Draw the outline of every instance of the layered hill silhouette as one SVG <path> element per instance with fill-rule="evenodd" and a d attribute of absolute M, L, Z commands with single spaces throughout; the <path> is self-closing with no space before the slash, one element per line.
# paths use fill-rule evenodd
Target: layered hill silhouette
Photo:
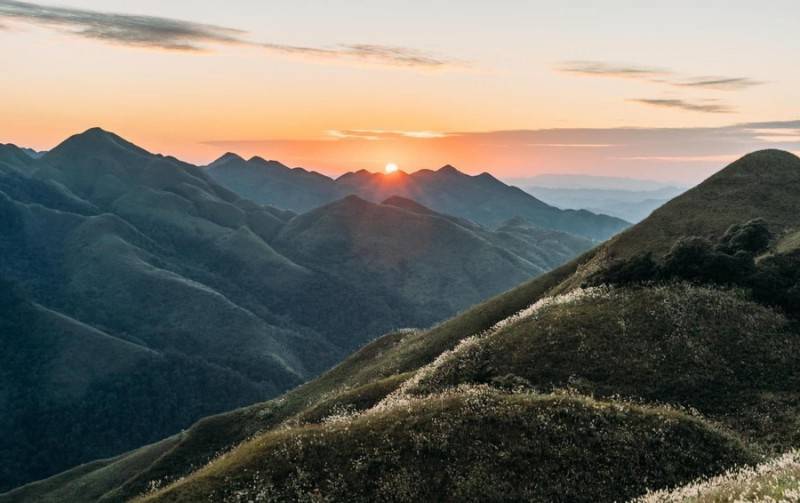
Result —
<path fill-rule="evenodd" d="M 397 327 L 425 327 L 556 266 L 593 246 L 591 240 L 514 221 L 494 231 L 426 208 L 413 201 L 394 197 L 379 205 L 352 196 L 300 215 L 243 199 L 214 181 L 201 169 L 171 157 L 153 154 L 107 131 L 91 128 L 38 157 L 11 145 L 0 145 L 0 273 L 3 295 L 9 295 L 0 319 L 9 328 L 2 331 L 0 362 L 0 416 L 4 430 L 16 433 L 2 438 L 0 488 L 5 490 L 91 460 L 109 457 L 177 432 L 203 416 L 271 398 L 321 373 L 373 338 Z"/>
<path fill-rule="evenodd" d="M 116 458 L 85 465 L 2 496 L 0 501 L 122 501 L 134 498 L 149 502 L 328 499 L 353 501 L 428 500 L 625 501 L 652 490 L 667 489 L 738 466 L 750 464 L 798 445 L 797 423 L 800 412 L 800 337 L 795 326 L 798 312 L 776 307 L 740 289 L 718 284 L 666 280 L 605 286 L 586 286 L 589 280 L 615 264 L 647 252 L 657 259 L 674 257 L 677 242 L 688 235 L 707 243 L 731 235 L 731 226 L 763 217 L 772 235 L 767 249 L 748 256 L 746 249 L 726 249 L 743 262 L 798 264 L 800 159 L 783 151 L 761 151 L 744 157 L 697 187 L 667 204 L 640 224 L 569 263 L 476 306 L 428 330 L 396 330 L 370 343 L 324 375 L 273 400 L 202 420 L 185 432 Z"/>
<path fill-rule="evenodd" d="M 392 196 L 406 197 L 439 212 L 467 219 L 488 227 L 495 227 L 515 217 L 524 218 L 537 227 L 565 232 L 595 240 L 602 241 L 626 228 L 630 224 L 618 218 L 595 214 L 584 210 L 562 210 L 546 204 L 520 189 L 505 184 L 488 173 L 472 176 L 463 173 L 449 165 L 435 171 L 422 170 L 409 174 L 399 171 L 389 175 L 362 170 L 345 174 L 336 179 L 300 168 L 290 168 L 276 161 L 266 161 L 258 156 L 247 161 L 234 154 L 227 154 L 207 167 L 208 174 L 215 180 L 244 197 L 257 202 L 297 211 L 307 211 L 349 195 L 355 195 L 373 202 L 380 202 Z"/>

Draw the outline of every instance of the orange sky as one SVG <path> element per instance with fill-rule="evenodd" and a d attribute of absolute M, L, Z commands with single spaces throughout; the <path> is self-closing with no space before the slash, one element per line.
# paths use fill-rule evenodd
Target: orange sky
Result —
<path fill-rule="evenodd" d="M 725 9 L 679 1 L 664 7 L 611 0 L 600 9 L 594 2 L 576 2 L 565 8 L 546 2 L 491 2 L 467 0 L 453 10 L 451 2 L 332 2 L 174 1 L 73 0 L 38 4 L 0 1 L 0 91 L 0 140 L 46 150 L 69 135 L 99 125 L 154 151 L 172 154 L 192 162 L 206 163 L 230 149 L 335 173 L 356 169 L 379 169 L 389 161 L 409 170 L 452 164 L 471 172 L 489 171 L 507 177 L 557 171 L 695 181 L 738 154 L 768 145 L 800 151 L 800 128 L 791 123 L 800 116 L 800 69 L 791 63 L 800 51 L 800 39 L 791 20 L 800 18 L 797 2 L 725 2 Z M 422 138 L 362 131 L 438 132 L 445 138 Z M 728 138 L 725 127 L 769 121 L 767 134 L 752 127 L 735 126 Z M 642 128 L 653 134 L 618 134 L 621 126 Z M 526 136 L 492 131 L 527 131 Z"/>

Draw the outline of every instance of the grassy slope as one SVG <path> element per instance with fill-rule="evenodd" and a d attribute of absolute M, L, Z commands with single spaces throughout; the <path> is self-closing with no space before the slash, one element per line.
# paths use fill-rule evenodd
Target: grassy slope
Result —
<path fill-rule="evenodd" d="M 731 471 L 720 476 L 709 479 L 701 479 L 676 489 L 652 492 L 636 500 L 636 503 L 676 503 L 680 502 L 703 503 L 754 503 L 759 502 L 792 503 L 800 500 L 800 456 L 796 451 L 792 451 L 755 467 Z"/>
<path fill-rule="evenodd" d="M 93 473 L 68 472 L 58 485 L 27 486 L 19 490 L 0 496 L 0 502 L 35 501 L 59 501 L 60 495 L 77 487 L 107 488 L 103 501 L 121 501 L 145 491 L 155 481 L 170 481 L 187 474 L 213 457 L 261 431 L 265 431 L 332 398 L 340 393 L 414 370 L 430 362 L 442 352 L 452 348 L 464 337 L 484 330 L 500 320 L 525 307 L 531 300 L 541 296 L 575 271 L 578 263 L 571 263 L 470 309 L 464 313 L 425 332 L 399 332 L 385 336 L 368 345 L 322 376 L 288 393 L 280 399 L 203 419 L 182 434 L 179 441 L 149 466 L 143 468 L 128 464 L 124 456 L 114 462 L 118 470 L 126 472 L 125 482 L 111 489 L 102 476 L 95 477 Z M 143 449 L 162 450 L 162 442 Z M 76 502 L 94 500 L 77 498 Z"/>
<path fill-rule="evenodd" d="M 550 292 L 566 289 L 592 267 L 608 249 L 620 250 L 627 241 L 637 251 L 641 249 L 634 238 L 638 233 L 656 252 L 663 251 L 668 242 L 695 227 L 681 224 L 666 227 L 673 235 L 668 236 L 651 227 L 660 227 L 647 220 L 610 244 L 589 252 L 582 257 L 563 267 L 474 308 L 426 332 L 398 333 L 381 338 L 320 378 L 289 393 L 283 399 L 207 419 L 190 429 L 180 443 L 158 462 L 144 470 L 131 470 L 131 481 L 110 494 L 113 501 L 138 494 L 153 480 L 172 479 L 190 472 L 192 463 L 203 464 L 212 453 L 224 450 L 259 431 L 263 431 L 322 402 L 334 400 L 337 392 L 353 393 L 353 388 L 366 385 L 365 391 L 375 392 L 370 383 L 380 382 L 379 386 L 387 385 L 378 394 L 393 388 L 395 383 L 388 384 L 381 379 L 405 380 L 409 372 L 429 363 L 441 353 L 452 348 L 461 340 L 487 328 Z M 722 233 L 732 220 L 738 222 L 751 216 L 773 215 L 779 231 L 797 226 L 797 214 L 783 206 L 776 213 L 771 207 L 771 199 L 765 198 L 758 177 L 753 178 L 739 173 L 733 175 L 745 177 L 744 183 L 760 193 L 762 197 L 747 200 L 749 207 L 738 205 L 730 206 L 726 200 L 715 196 L 716 187 L 705 198 L 701 187 L 692 192 L 693 201 L 679 203 L 672 217 L 678 220 L 694 217 L 684 209 L 684 205 L 700 210 L 703 199 L 707 199 L 705 207 L 715 215 L 725 215 L 714 208 L 720 204 L 733 214 L 730 219 L 717 217 L 702 228 L 710 233 Z M 763 168 L 765 162 L 795 165 L 798 160 L 785 154 L 768 151 L 748 157 L 748 166 Z M 82 483 L 87 475 L 72 477 L 70 484 Z M 660 212 L 659 219 L 669 219 L 667 210 Z M 723 181 L 714 181 L 713 187 L 728 184 Z M 772 187 L 771 177 L 766 175 L 767 186 Z M 10 496 L 5 501 L 23 501 Z M 795 176 L 792 167 L 786 176 Z M 740 189 L 729 187 L 735 195 Z M 792 197 L 788 192 L 782 191 L 783 196 Z"/>
<path fill-rule="evenodd" d="M 477 384 L 520 383 L 544 391 L 566 387 L 591 395 L 605 397 L 623 396 L 631 399 L 689 407 L 723 424 L 767 450 L 783 450 L 787 444 L 799 446 L 800 380 L 800 340 L 782 315 L 739 297 L 737 293 L 677 284 L 671 287 L 655 287 L 615 290 L 576 302 L 541 308 L 532 316 L 461 348 L 429 370 L 407 391 L 415 395 L 433 393 L 464 383 Z"/>
<path fill-rule="evenodd" d="M 595 401 L 587 398 L 552 395 L 503 394 L 485 389 L 475 388 L 419 400 L 347 420 L 274 431 L 245 444 L 184 481 L 141 501 L 165 502 L 222 501 L 295 501 L 303 499 L 325 501 L 489 501 L 504 500 L 589 502 L 623 500 L 642 493 L 648 485 L 671 485 L 700 473 L 713 473 L 732 463 L 747 462 L 754 459 L 738 441 L 676 411 Z"/>
<path fill-rule="evenodd" d="M 89 434 L 87 441 L 73 435 L 57 445 L 64 451 L 79 451 L 69 442 L 109 447 L 85 457 L 70 458 L 48 470 L 0 481 L 3 489 L 95 457 L 106 457 L 179 430 L 201 415 L 189 416 L 174 404 L 181 403 L 193 411 L 213 394 L 203 396 L 176 386 L 174 378 L 190 383 L 202 371 L 246 384 L 231 387 L 230 398 L 201 410 L 202 415 L 269 398 L 323 371 L 366 341 L 397 326 L 425 326 L 544 270 L 494 243 L 488 231 L 464 228 L 458 221 L 410 210 L 372 205 L 402 218 L 378 215 L 376 221 L 337 226 L 316 245 L 315 258 L 329 256 L 332 238 L 358 226 L 356 245 L 344 255 L 361 253 L 349 277 L 335 277 L 341 264 L 296 263 L 272 246 L 280 230 L 295 216 L 244 202 L 210 180 L 203 171 L 166 157 L 151 154 L 108 132 L 92 130 L 69 139 L 37 162 L 12 147 L 0 147 L 2 159 L 16 163 L 26 159 L 26 170 L 0 171 L 0 272 L 21 284 L 37 302 L 110 335 L 161 354 L 171 352 L 186 356 L 178 373 L 190 372 L 190 379 L 173 375 L 168 359 L 156 357 L 159 375 L 171 377 L 144 405 L 155 425 L 147 425 L 144 412 L 137 414 L 150 436 L 138 436 L 141 432 L 125 432 L 122 445 Z M 42 377 L 35 395 L 57 395 L 67 379 L 82 373 L 82 363 L 104 361 L 104 348 L 76 339 L 76 347 L 53 362 L 61 381 Z M 109 390 L 107 377 L 94 372 L 81 386 L 68 386 L 101 396 L 120 394 L 110 404 L 140 403 L 145 396 L 129 397 L 158 383 L 135 376 L 142 388 L 122 387 L 125 371 L 116 372 Z M 404 271 L 385 261 L 398 259 L 398 251 L 410 238 L 424 236 L 427 229 L 443 236 L 428 235 L 434 243 Z M 546 244 L 558 249 L 557 262 L 585 247 L 587 240 L 571 238 L 564 246 Z M 62 422 L 91 423 L 76 410 Z M 77 393 L 63 393 L 79 403 L 93 400 Z M 404 228 L 402 235 L 380 232 L 397 224 Z M 19 407 L 9 407 L 7 416 L 31 412 Z M 469 293 L 446 298 L 448 288 Z M 59 458 L 56 447 L 48 451 L 51 458 Z M 160 400 L 172 390 L 178 397 Z M 37 433 L 31 435 L 34 451 L 37 447 Z M 406 285 L 391 284 L 387 276 Z M 375 268 L 386 276 L 377 279 Z M 72 362 L 68 355 L 81 355 Z"/>
<path fill-rule="evenodd" d="M 648 218 L 611 239 L 602 246 L 581 273 L 565 284 L 563 290 L 568 290 L 580 284 L 585 275 L 603 266 L 611 260 L 629 257 L 638 253 L 648 251 L 658 254 L 664 254 L 678 237 L 691 235 L 706 236 L 719 236 L 731 225 L 760 217 L 767 220 L 775 233 L 779 235 L 800 229 L 800 215 L 796 210 L 798 202 L 797 189 L 800 184 L 800 159 L 791 153 L 778 150 L 765 150 L 748 154 L 714 175 L 696 187 L 677 197 L 653 212 Z"/>

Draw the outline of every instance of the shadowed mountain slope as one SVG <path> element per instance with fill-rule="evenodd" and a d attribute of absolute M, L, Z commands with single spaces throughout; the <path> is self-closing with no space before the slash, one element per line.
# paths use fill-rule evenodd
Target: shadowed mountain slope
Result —
<path fill-rule="evenodd" d="M 623 220 L 582 210 L 561 210 L 542 202 L 518 188 L 507 185 L 487 173 L 474 176 L 466 175 L 450 165 L 436 171 L 422 170 L 409 174 L 401 171 L 391 174 L 373 173 L 363 170 L 345 174 L 335 180 L 300 168 L 291 169 L 277 162 L 256 158 L 246 161 L 232 154 L 227 154 L 207 167 L 210 176 L 235 192 L 254 201 L 298 211 L 313 209 L 348 195 L 355 195 L 373 202 L 381 202 L 393 196 L 399 196 L 413 200 L 435 211 L 469 220 L 488 227 L 495 227 L 512 218 L 522 217 L 537 227 L 565 232 L 595 240 L 607 239 L 629 225 Z"/>
<path fill-rule="evenodd" d="M 591 271 L 607 266 L 609 259 L 648 251 L 662 256 L 686 232 L 720 237 L 731 224 L 756 217 L 766 218 L 775 237 L 768 254 L 800 225 L 800 192 L 790 190 L 800 172 L 800 160 L 786 153 L 767 151 L 746 156 L 624 234 L 564 266 L 476 306 L 428 330 L 393 332 L 371 343 L 327 373 L 276 400 L 205 419 L 182 434 L 95 467 L 83 467 L 1 497 L 0 501 L 54 501 L 83 487 L 95 496 L 84 501 L 121 501 L 160 487 L 143 501 L 180 501 L 323 497 L 368 501 L 391 493 L 399 502 L 426 499 L 491 499 L 621 501 L 655 489 L 677 486 L 798 444 L 800 337 L 785 315 L 734 290 L 708 285 L 672 284 L 576 289 Z M 134 461 L 167 450 L 166 454 L 145 467 Z M 773 199 L 763 195 L 777 189 L 780 178 L 786 182 Z M 546 461 L 536 461 L 536 453 L 548 452 Z"/>
<path fill-rule="evenodd" d="M 0 382 L 0 399 L 0 414 L 14 425 L 1 461 L 8 469 L 0 480 L 3 490 L 93 459 L 111 456 L 177 432 L 200 417 L 272 397 L 319 374 L 374 337 L 398 327 L 430 325 L 492 295 L 546 271 L 589 248 L 590 240 L 548 231 L 537 244 L 538 229 L 525 228 L 495 233 L 463 220 L 439 214 L 408 200 L 374 204 L 351 197 L 301 216 L 245 200 L 216 183 L 203 170 L 170 157 L 150 153 L 109 132 L 97 128 L 72 137 L 36 160 L 13 146 L 0 145 L 0 273 L 26 297 L 38 319 L 50 319 L 52 323 L 31 322 L 31 350 L 13 355 L 13 368 L 24 369 L 38 358 L 48 369 L 32 372 L 20 389 L 21 374 L 6 374 Z M 130 364 L 110 365 L 107 373 L 95 369 L 113 354 Z M 57 333 L 80 334 L 65 346 Z M 10 344 L 20 335 L 3 332 L 0 336 Z"/>

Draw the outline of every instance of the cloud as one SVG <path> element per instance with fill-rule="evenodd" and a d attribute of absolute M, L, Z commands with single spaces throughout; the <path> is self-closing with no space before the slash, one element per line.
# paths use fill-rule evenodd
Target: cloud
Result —
<path fill-rule="evenodd" d="M 680 99 L 633 99 L 629 101 L 662 108 L 675 108 L 694 112 L 711 113 L 733 113 L 736 111 L 726 105 L 715 103 L 695 103 Z"/>
<path fill-rule="evenodd" d="M 750 129 L 756 130 L 757 129 L 771 130 L 790 129 L 800 129 L 800 119 L 795 121 L 781 121 L 759 122 L 742 124 L 740 127 L 744 127 Z"/>
<path fill-rule="evenodd" d="M 418 131 L 392 130 L 368 129 L 360 129 L 356 130 L 328 130 L 326 133 L 330 136 L 337 139 L 364 139 L 372 141 L 402 137 L 405 138 L 430 139 L 437 138 L 443 138 L 449 135 L 448 133 L 422 130 Z"/>
<path fill-rule="evenodd" d="M 561 72 L 574 74 L 586 77 L 599 77 L 633 79 L 658 84 L 686 88 L 710 89 L 727 91 L 740 90 L 764 84 L 764 82 L 744 77 L 708 76 L 686 76 L 682 77 L 674 71 L 665 69 L 626 64 L 617 64 L 595 61 L 568 61 L 557 65 L 556 69 Z"/>
<path fill-rule="evenodd" d="M 687 87 L 723 90 L 737 90 L 762 85 L 763 82 L 741 77 L 730 78 L 722 77 L 705 77 L 703 78 L 695 78 L 691 80 L 682 82 L 676 82 L 672 84 L 681 87 Z"/>
<path fill-rule="evenodd" d="M 573 143 L 531 143 L 527 146 L 534 147 L 561 148 L 610 148 L 616 145 L 610 144 L 595 144 Z"/>
<path fill-rule="evenodd" d="M 627 78 L 632 79 L 649 80 L 668 75 L 672 72 L 666 70 L 639 66 L 635 65 L 620 65 L 594 61 L 568 61 L 559 65 L 558 70 L 562 72 L 576 74 L 583 76 L 600 77 Z"/>
<path fill-rule="evenodd" d="M 395 66 L 441 68 L 456 65 L 455 61 L 433 56 L 417 50 L 403 47 L 368 44 L 341 44 L 332 48 L 309 47 L 269 43 L 264 43 L 259 46 L 273 52 L 291 55 L 307 56 L 315 58 L 330 59 L 336 59 L 341 58 Z"/>
<path fill-rule="evenodd" d="M 11 19 L 49 27 L 62 29 L 79 36 L 125 45 L 175 50 L 197 51 L 203 49 L 205 44 L 235 44 L 242 43 L 241 37 L 245 33 L 240 30 L 160 17 L 108 13 L 81 9 L 45 6 L 31 3 L 8 0 L 0 0 L 0 16 Z"/>
<path fill-rule="evenodd" d="M 463 65 L 459 62 L 430 54 L 411 48 L 370 44 L 341 44 L 330 47 L 309 47 L 251 40 L 245 31 L 232 28 L 161 17 L 124 14 L 65 7 L 57 7 L 13 0 L 0 0 L 0 17 L 15 21 L 28 23 L 62 31 L 85 38 L 127 46 L 191 52 L 206 51 L 215 46 L 224 45 L 235 45 L 259 48 L 278 54 L 328 60 L 342 60 L 398 67 L 429 69 L 438 69 Z"/>

